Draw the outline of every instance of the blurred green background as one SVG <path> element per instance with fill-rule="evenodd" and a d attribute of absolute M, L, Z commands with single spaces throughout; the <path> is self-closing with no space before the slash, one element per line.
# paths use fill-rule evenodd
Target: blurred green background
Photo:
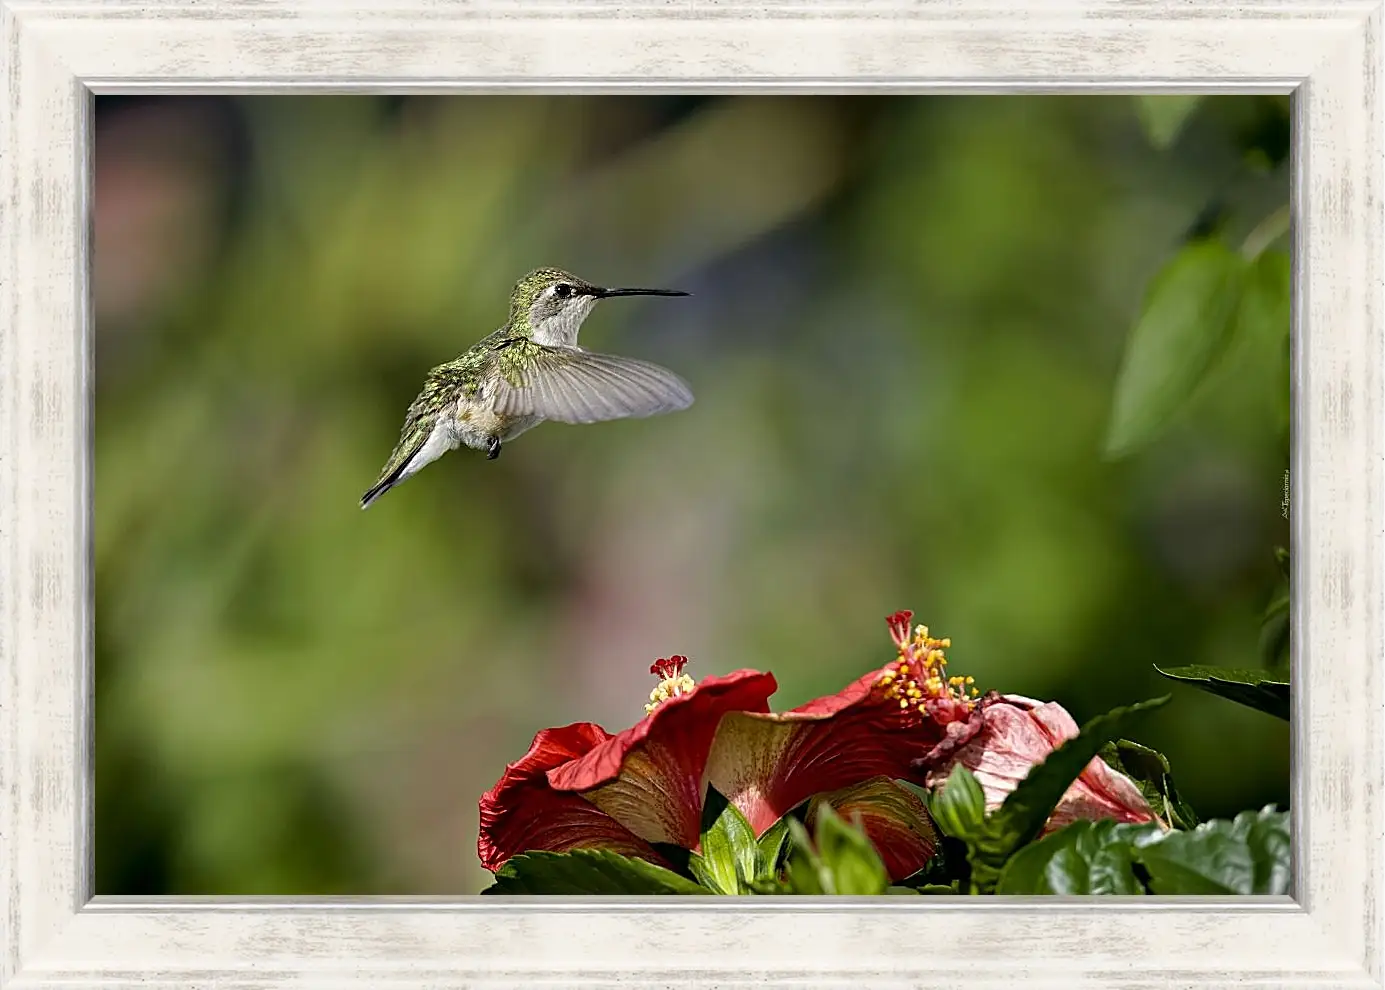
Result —
<path fill-rule="evenodd" d="M 1117 463 L 1100 454 L 1123 348 L 1150 279 L 1213 205 L 1236 237 L 1288 199 L 1287 100 L 1274 97 L 1209 98 L 1169 148 L 1150 143 L 1131 97 L 283 97 L 238 99 L 98 97 L 95 195 L 97 884 L 98 893 L 476 893 L 487 880 L 476 859 L 477 798 L 542 727 L 591 718 L 616 731 L 641 717 L 654 657 L 688 653 L 694 677 L 750 666 L 775 672 L 784 709 L 833 690 L 892 657 L 883 616 L 902 607 L 953 641 L 952 666 L 987 688 L 1061 701 L 1080 722 L 1110 707 L 1173 691 L 1139 738 L 1169 755 L 1181 790 L 1204 818 L 1289 799 L 1287 723 L 1158 679 L 1152 663 L 1256 667 L 1260 615 L 1275 587 L 1274 546 L 1289 543 L 1280 503 L 1287 454 L 1278 418 L 1288 381 L 1255 365 L 1216 380 L 1158 442 Z M 492 462 L 471 451 L 454 452 L 362 512 L 356 500 L 375 479 L 425 373 L 501 323 L 514 278 L 548 264 L 600 283 L 685 288 L 692 298 L 607 301 L 584 327 L 584 345 L 662 362 L 691 381 L 698 403 L 680 415 L 583 427 L 541 425 Z"/>

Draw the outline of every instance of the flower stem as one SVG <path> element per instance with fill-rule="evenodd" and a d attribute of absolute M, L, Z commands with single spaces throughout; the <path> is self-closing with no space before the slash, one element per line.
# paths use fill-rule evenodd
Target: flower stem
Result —
<path fill-rule="evenodd" d="M 1265 217 L 1248 235 L 1242 245 L 1241 252 L 1247 259 L 1253 260 L 1288 232 L 1290 225 L 1291 217 L 1289 204 L 1286 204 Z"/>

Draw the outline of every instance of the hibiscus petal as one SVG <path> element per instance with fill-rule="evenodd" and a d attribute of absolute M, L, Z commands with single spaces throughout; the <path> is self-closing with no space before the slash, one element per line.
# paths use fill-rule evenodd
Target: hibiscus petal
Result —
<path fill-rule="evenodd" d="M 1092 760 L 1065 794 L 1046 830 L 1051 831 L 1069 822 L 1079 819 L 1113 818 L 1123 822 L 1148 822 L 1154 814 L 1135 783 L 1098 757 Z M 1047 736 L 1050 745 L 1055 748 L 1079 734 L 1079 728 L 1072 716 L 1060 705 L 1054 702 L 1043 703 L 1020 696 L 1004 696 L 1005 701 L 1028 709 L 1028 715 Z"/>
<path fill-rule="evenodd" d="M 778 714 L 730 713 L 723 718 L 707 762 L 707 780 L 745 815 L 758 836 L 791 809 L 815 794 L 837 790 L 876 776 L 920 780 L 924 772 L 910 766 L 928 755 L 945 736 L 946 727 L 930 719 L 903 718 L 899 709 L 871 691 L 881 671 L 872 671 L 834 695 L 818 699 L 792 711 Z"/>
<path fill-rule="evenodd" d="M 882 673 L 882 669 L 876 669 L 865 674 L 849 684 L 837 693 L 820 697 L 781 714 L 788 715 L 801 715 L 830 716 L 858 704 L 872 696 L 874 686 Z"/>
<path fill-rule="evenodd" d="M 875 777 L 855 785 L 815 797 L 810 807 L 808 817 L 811 822 L 823 804 L 830 805 L 839 816 L 848 821 L 857 821 L 880 855 L 892 880 L 902 880 L 921 870 L 933 856 L 938 844 L 937 832 L 923 802 L 916 794 L 887 777 Z"/>
<path fill-rule="evenodd" d="M 1060 705 L 1055 702 L 1043 702 L 1016 695 L 1002 695 L 1002 700 L 1027 712 L 1031 719 L 1036 723 L 1036 727 L 1046 735 L 1050 746 L 1055 747 L 1079 734 L 1079 727 L 1070 714 Z"/>
<path fill-rule="evenodd" d="M 957 758 L 973 772 L 985 795 L 987 810 L 995 810 L 1035 764 L 1043 761 L 1054 747 L 1055 741 L 1043 724 L 1031 717 L 1034 711 L 1015 706 L 1007 702 L 991 705 L 983 710 L 983 728 L 974 740 L 959 751 Z"/>
<path fill-rule="evenodd" d="M 768 712 L 768 700 L 777 686 L 772 674 L 746 670 L 703 679 L 691 692 L 669 698 L 634 727 L 602 741 L 582 755 L 548 771 L 548 781 L 555 790 L 577 793 L 647 842 L 668 842 L 691 850 L 698 845 L 702 807 L 706 788 L 705 765 L 718 725 L 729 712 Z"/>
<path fill-rule="evenodd" d="M 1084 818 L 1092 819 L 1111 818 L 1119 822 L 1137 823 L 1158 820 L 1144 796 L 1130 779 L 1112 768 L 1098 757 L 1094 759 L 1065 794 L 1046 829 L 1052 831 L 1069 821 Z"/>
<path fill-rule="evenodd" d="M 577 795 L 555 791 L 548 785 L 547 770 L 581 756 L 611 737 L 604 729 L 591 723 L 577 723 L 565 727 L 543 730 L 537 734 L 527 754 L 507 767 L 499 782 L 481 798 L 478 854 L 484 868 L 495 872 L 512 856 L 535 850 L 562 852 L 579 848 L 600 847 L 667 865 L 654 849 L 609 816 Z"/>
<path fill-rule="evenodd" d="M 955 754 L 955 761 L 971 769 L 985 795 L 987 810 L 997 809 L 1034 766 L 1044 760 L 1058 746 L 1079 734 L 1078 725 L 1060 704 L 1005 694 L 983 708 L 981 731 Z M 1158 820 L 1135 784 L 1099 758 L 1094 758 L 1064 794 L 1044 828 L 1045 835 L 1076 820 L 1110 818 L 1122 822 L 1146 822 Z M 951 767 L 941 767 L 929 777 L 930 786 L 938 784 Z"/>

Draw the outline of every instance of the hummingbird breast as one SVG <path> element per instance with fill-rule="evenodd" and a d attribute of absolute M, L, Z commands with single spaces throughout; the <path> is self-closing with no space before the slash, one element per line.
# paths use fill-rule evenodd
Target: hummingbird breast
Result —
<path fill-rule="evenodd" d="M 463 397 L 458 399 L 453 416 L 454 427 L 458 440 L 471 449 L 486 450 L 492 437 L 497 437 L 504 443 L 542 422 L 542 416 L 525 416 L 519 417 L 502 415 L 493 410 L 489 390 L 484 390 L 476 397 Z"/>

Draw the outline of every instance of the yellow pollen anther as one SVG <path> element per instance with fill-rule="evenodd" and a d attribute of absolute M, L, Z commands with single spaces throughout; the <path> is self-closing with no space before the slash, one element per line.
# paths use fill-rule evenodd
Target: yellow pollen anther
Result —
<path fill-rule="evenodd" d="M 662 680 L 650 694 L 650 702 L 645 705 L 646 714 L 651 714 L 661 704 L 671 698 L 690 693 L 694 690 L 695 683 L 689 675 L 682 674 L 675 677 Z"/>
<path fill-rule="evenodd" d="M 891 631 L 898 649 L 897 659 L 878 675 L 875 685 L 882 700 L 897 701 L 901 710 L 910 713 L 907 717 L 931 718 L 935 703 L 939 705 L 936 713 L 939 718 L 951 710 L 947 705 L 960 705 L 966 711 L 974 709 L 979 692 L 974 686 L 974 678 L 962 676 L 948 676 L 948 659 L 944 651 L 953 644 L 950 638 L 932 638 L 926 625 L 920 624 L 914 627 L 912 639 L 902 642 L 896 631 L 904 632 L 892 623 Z"/>

